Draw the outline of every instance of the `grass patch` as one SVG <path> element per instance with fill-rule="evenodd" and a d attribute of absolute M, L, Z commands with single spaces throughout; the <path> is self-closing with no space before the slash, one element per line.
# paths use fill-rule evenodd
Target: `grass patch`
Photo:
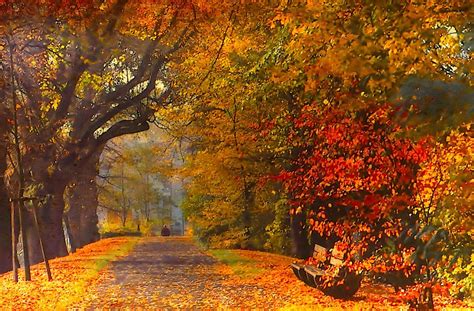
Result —
<path fill-rule="evenodd" d="M 220 249 L 213 249 L 208 252 L 220 262 L 230 267 L 233 273 L 241 278 L 253 278 L 264 272 L 264 269 L 260 268 L 256 265 L 259 263 L 255 260 L 243 257 L 237 254 L 234 250 Z"/>
<path fill-rule="evenodd" d="M 142 236 L 142 232 L 137 231 L 137 228 L 134 226 L 128 226 L 124 227 L 120 225 L 106 224 L 101 227 L 99 231 L 101 238 L 123 237 L 124 236 Z"/>

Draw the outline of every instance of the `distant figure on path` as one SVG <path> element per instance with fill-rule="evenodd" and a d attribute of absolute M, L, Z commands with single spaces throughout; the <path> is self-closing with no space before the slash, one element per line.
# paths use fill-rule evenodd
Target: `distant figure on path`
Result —
<path fill-rule="evenodd" d="M 171 233 L 169 228 L 165 225 L 164 225 L 161 231 L 161 235 L 164 236 L 170 236 L 170 232 Z"/>

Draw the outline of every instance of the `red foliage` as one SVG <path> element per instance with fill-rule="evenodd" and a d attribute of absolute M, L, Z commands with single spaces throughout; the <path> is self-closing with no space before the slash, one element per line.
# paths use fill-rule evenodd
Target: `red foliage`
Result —
<path fill-rule="evenodd" d="M 400 229 L 397 215 L 407 214 L 407 208 L 413 205 L 412 190 L 419 163 L 425 159 L 427 154 L 422 143 L 415 144 L 411 141 L 397 136 L 397 130 L 390 120 L 390 110 L 388 106 L 370 107 L 355 113 L 332 107 L 323 109 L 316 105 L 308 105 L 292 121 L 288 144 L 294 147 L 294 159 L 291 169 L 281 172 L 277 179 L 282 180 L 291 197 L 292 206 L 306 208 L 311 229 L 325 236 L 335 235 L 343 240 L 350 241 L 357 234 L 358 243 L 363 251 L 371 244 L 376 244 L 383 239 L 397 234 Z"/>

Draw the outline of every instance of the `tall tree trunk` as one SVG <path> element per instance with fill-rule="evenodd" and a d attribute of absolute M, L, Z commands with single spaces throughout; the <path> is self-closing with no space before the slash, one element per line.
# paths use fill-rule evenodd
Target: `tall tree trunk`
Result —
<path fill-rule="evenodd" d="M 306 258 L 310 256 L 311 250 L 310 245 L 308 239 L 308 233 L 304 226 L 306 218 L 304 213 L 298 211 L 293 214 L 291 218 L 291 235 L 293 244 L 292 247 L 293 248 L 292 253 L 298 258 Z"/>
<path fill-rule="evenodd" d="M 87 188 L 87 194 L 89 197 L 88 201 L 90 204 L 89 206 L 85 206 L 81 214 L 81 238 L 82 246 L 98 241 L 100 238 L 98 227 L 98 219 L 97 210 L 98 204 L 97 185 L 94 176 Z"/>
<path fill-rule="evenodd" d="M 74 242 L 75 247 L 79 248 L 96 241 L 99 239 L 97 210 L 98 202 L 96 180 L 95 182 L 96 174 L 95 172 L 92 174 L 87 174 L 83 173 L 79 178 L 77 178 L 70 190 L 70 197 L 68 197 L 69 210 L 67 216 L 71 230 L 70 234 Z"/>
<path fill-rule="evenodd" d="M 67 215 L 70 227 L 70 233 L 76 249 L 99 240 L 98 221 L 97 211 L 98 203 L 98 193 L 96 181 L 100 155 L 100 151 L 85 164 L 80 168 L 80 172 L 75 173 L 76 178 L 74 182 L 71 186 L 68 192 L 69 196 L 67 197 L 69 208 Z"/>
<path fill-rule="evenodd" d="M 10 207 L 8 201 L 8 195 L 6 187 L 4 180 L 4 174 L 6 170 L 7 166 L 7 149 L 3 139 L 1 139 L 0 142 L 0 273 L 8 271 L 12 269 L 12 256 L 11 227 L 10 220 L 11 216 L 10 211 Z M 0 120 L 0 124 L 4 122 L 4 120 Z M 2 130 L 0 127 L 0 131 Z"/>
<path fill-rule="evenodd" d="M 7 134 L 8 130 L 6 96 L 5 92 L 6 88 L 4 87 L 0 89 L 0 273 L 8 271 L 12 269 L 11 252 L 12 254 L 11 245 L 11 231 L 10 218 L 11 216 L 8 201 L 8 195 L 5 183 L 4 177 L 7 166 Z M 3 73 L 0 77 L 0 85 L 4 86 L 6 81 L 5 80 L 6 76 Z"/>
<path fill-rule="evenodd" d="M 45 193 L 48 197 L 44 205 L 40 207 L 38 215 L 40 224 L 42 228 L 42 233 L 45 244 L 45 253 L 47 258 L 50 259 L 58 257 L 62 257 L 68 255 L 63 226 L 63 214 L 65 205 L 64 198 L 63 198 L 66 186 L 65 182 L 58 179 L 57 180 L 51 179 L 44 183 L 46 188 Z M 30 250 L 29 257 L 32 264 L 38 263 L 43 261 L 38 237 L 33 222 L 33 215 L 29 213 L 27 231 L 27 244 Z"/>

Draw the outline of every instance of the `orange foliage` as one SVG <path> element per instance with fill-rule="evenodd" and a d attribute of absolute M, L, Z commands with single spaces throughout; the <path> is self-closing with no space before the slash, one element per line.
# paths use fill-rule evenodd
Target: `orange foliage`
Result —
<path fill-rule="evenodd" d="M 52 260 L 50 262 L 53 274 L 53 281 L 48 282 L 43 264 L 39 264 L 32 267 L 32 282 L 25 282 L 22 280 L 17 284 L 12 281 L 12 273 L 7 273 L 0 276 L 0 305 L 2 309 L 25 310 L 64 309 L 81 300 L 86 289 L 95 279 L 98 275 L 99 270 L 103 268 L 105 264 L 119 256 L 125 254 L 137 240 L 132 238 L 114 238 L 110 239 L 105 239 L 93 244 L 88 245 L 69 256 Z"/>

